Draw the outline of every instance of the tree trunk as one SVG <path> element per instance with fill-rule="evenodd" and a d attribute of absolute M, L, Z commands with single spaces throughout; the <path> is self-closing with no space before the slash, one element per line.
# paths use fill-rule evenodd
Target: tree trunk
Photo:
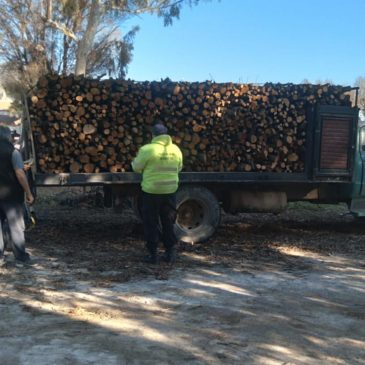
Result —
<path fill-rule="evenodd" d="M 68 70 L 68 58 L 69 44 L 69 40 L 67 36 L 65 34 L 63 37 L 63 53 L 62 70 L 62 75 L 66 75 Z"/>
<path fill-rule="evenodd" d="M 53 2 L 53 0 L 46 0 L 46 8 L 45 6 L 46 13 L 46 17 L 47 21 L 51 21 L 52 19 Z"/>
<path fill-rule="evenodd" d="M 92 0 L 89 13 L 87 24 L 87 28 L 82 39 L 79 40 L 77 46 L 76 56 L 75 75 L 85 75 L 87 68 L 87 59 L 88 55 L 92 48 L 94 38 L 97 30 L 98 20 L 100 16 L 101 11 L 100 0 Z"/>

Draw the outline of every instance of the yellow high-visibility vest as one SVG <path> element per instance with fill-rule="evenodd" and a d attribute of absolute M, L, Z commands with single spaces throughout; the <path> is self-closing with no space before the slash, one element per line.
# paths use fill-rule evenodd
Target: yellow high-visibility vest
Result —
<path fill-rule="evenodd" d="M 133 171 L 142 174 L 142 180 L 141 187 L 144 192 L 154 194 L 170 194 L 177 191 L 179 180 L 179 172 L 181 171 L 183 162 L 182 154 L 178 146 L 172 143 L 172 138 L 168 135 L 161 135 L 152 139 L 151 143 L 142 146 L 132 164 Z"/>

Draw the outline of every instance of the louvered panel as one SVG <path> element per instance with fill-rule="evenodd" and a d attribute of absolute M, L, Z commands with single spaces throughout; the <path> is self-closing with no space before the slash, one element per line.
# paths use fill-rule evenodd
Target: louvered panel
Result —
<path fill-rule="evenodd" d="M 348 170 L 349 159 L 348 152 L 349 154 L 349 149 L 351 133 L 351 128 L 352 118 L 324 118 L 322 121 L 322 136 L 320 154 L 320 169 L 325 169 Z"/>

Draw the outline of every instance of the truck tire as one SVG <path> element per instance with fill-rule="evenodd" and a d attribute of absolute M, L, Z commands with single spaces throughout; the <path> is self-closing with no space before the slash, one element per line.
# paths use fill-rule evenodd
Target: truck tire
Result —
<path fill-rule="evenodd" d="M 178 190 L 176 197 L 177 217 L 175 225 L 175 232 L 178 239 L 183 242 L 195 243 L 200 242 L 204 242 L 212 236 L 219 225 L 221 216 L 221 211 L 219 203 L 214 194 L 204 187 L 191 186 L 193 187 L 183 187 Z"/>

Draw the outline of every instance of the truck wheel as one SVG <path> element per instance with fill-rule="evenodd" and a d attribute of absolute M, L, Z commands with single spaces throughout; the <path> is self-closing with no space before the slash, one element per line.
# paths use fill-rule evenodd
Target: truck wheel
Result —
<path fill-rule="evenodd" d="M 175 227 L 175 232 L 179 240 L 185 242 L 203 242 L 213 235 L 220 222 L 221 214 L 220 206 L 215 196 L 208 189 L 201 187 L 184 187 L 178 190 L 176 197 L 177 217 Z"/>

